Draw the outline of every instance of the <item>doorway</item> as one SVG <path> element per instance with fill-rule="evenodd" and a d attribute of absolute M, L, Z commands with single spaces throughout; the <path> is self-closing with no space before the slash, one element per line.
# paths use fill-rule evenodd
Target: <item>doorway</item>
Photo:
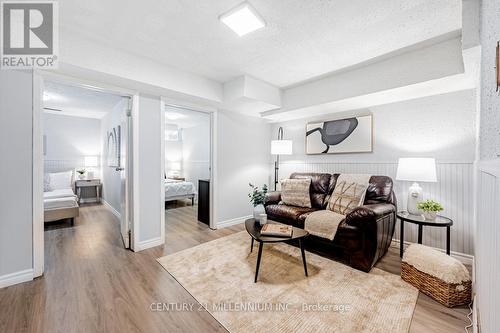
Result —
<path fill-rule="evenodd" d="M 42 276 L 44 268 L 44 232 L 59 228 L 76 229 L 89 219 L 80 213 L 87 207 L 92 206 L 92 210 L 101 209 L 108 210 L 116 219 L 125 248 L 131 248 L 131 204 L 132 200 L 131 189 L 132 173 L 131 162 L 132 94 L 106 87 L 80 82 L 74 79 L 48 76 L 35 75 L 34 93 L 34 124 L 33 133 L 34 155 L 33 159 L 34 249 L 34 260 L 35 276 Z"/>
<path fill-rule="evenodd" d="M 196 230 L 214 228 L 212 204 L 213 200 L 212 196 L 214 183 L 213 170 L 213 129 L 214 113 L 202 111 L 188 107 L 166 104 L 164 108 L 164 154 L 165 184 L 164 188 L 165 214 L 166 238 L 168 243 L 169 236 L 181 229 L 183 233 L 188 233 L 191 229 Z"/>

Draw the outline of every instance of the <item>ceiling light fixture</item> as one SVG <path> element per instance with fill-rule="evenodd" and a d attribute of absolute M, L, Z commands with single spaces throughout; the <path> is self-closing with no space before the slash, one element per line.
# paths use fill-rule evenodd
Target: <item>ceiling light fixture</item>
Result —
<path fill-rule="evenodd" d="M 242 36 L 266 26 L 266 23 L 253 7 L 247 2 L 244 2 L 239 5 L 224 14 L 219 17 L 219 20 L 229 27 L 237 34 L 241 37 Z"/>

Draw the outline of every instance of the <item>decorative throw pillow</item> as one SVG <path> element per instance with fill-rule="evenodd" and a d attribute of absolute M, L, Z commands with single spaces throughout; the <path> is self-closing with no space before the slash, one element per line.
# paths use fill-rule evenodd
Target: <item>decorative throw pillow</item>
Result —
<path fill-rule="evenodd" d="M 65 172 L 51 173 L 47 174 L 49 175 L 49 187 L 51 191 L 55 190 L 62 189 L 72 188 L 73 172 L 71 171 L 67 171 Z"/>
<path fill-rule="evenodd" d="M 281 198 L 283 203 L 288 205 L 311 208 L 310 191 L 311 179 L 286 179 L 281 181 Z"/>
<path fill-rule="evenodd" d="M 338 178 L 334 191 L 331 196 L 328 207 L 330 210 L 340 214 L 347 215 L 355 208 L 363 204 L 371 175 L 357 174 L 341 174 Z"/>

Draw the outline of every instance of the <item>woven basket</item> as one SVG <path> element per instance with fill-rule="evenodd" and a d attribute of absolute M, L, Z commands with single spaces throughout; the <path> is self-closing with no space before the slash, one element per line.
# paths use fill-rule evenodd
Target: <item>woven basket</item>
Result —
<path fill-rule="evenodd" d="M 471 299 L 471 281 L 466 281 L 459 284 L 450 284 L 424 272 L 420 271 L 413 266 L 403 261 L 402 264 L 401 276 L 403 280 L 411 284 L 425 294 L 431 297 L 440 303 L 448 307 L 452 307 L 470 303 Z"/>

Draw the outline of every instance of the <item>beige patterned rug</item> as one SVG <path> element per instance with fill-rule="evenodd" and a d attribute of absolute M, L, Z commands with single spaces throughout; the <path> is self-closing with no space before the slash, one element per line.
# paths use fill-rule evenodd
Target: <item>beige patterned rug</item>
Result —
<path fill-rule="evenodd" d="M 305 277 L 299 249 L 286 244 L 264 244 L 258 283 L 253 283 L 258 246 L 255 242 L 253 253 L 249 253 L 250 247 L 250 237 L 245 231 L 160 258 L 157 260 L 172 276 L 230 332 L 408 332 L 418 294 L 417 290 L 405 282 L 397 275 L 391 274 L 375 268 L 369 273 L 359 271 L 342 264 L 311 253 L 306 253 L 309 277 Z"/>

